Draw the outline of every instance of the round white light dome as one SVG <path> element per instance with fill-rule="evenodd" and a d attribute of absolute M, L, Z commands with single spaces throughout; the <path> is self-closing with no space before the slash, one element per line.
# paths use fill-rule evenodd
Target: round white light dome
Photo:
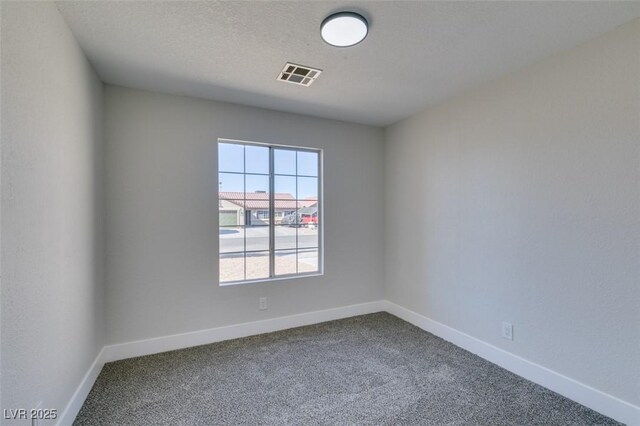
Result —
<path fill-rule="evenodd" d="M 340 47 L 345 47 L 352 46 L 359 43 L 367 36 L 368 30 L 368 24 L 365 18 L 358 14 L 351 12 L 340 12 L 331 15 L 324 20 L 321 26 L 321 35 L 324 41 L 333 46 Z"/>

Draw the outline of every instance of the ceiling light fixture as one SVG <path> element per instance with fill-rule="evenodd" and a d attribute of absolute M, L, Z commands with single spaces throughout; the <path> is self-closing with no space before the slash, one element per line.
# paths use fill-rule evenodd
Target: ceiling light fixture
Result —
<path fill-rule="evenodd" d="M 364 40 L 368 32 L 368 21 L 362 16 L 353 12 L 339 12 L 329 16 L 321 23 L 321 35 L 324 41 L 329 44 L 336 47 L 347 47 L 355 45 Z"/>

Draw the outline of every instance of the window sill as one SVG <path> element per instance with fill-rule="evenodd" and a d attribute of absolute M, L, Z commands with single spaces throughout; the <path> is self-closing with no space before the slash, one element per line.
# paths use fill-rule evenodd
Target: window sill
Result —
<path fill-rule="evenodd" d="M 316 272 L 301 274 L 286 275 L 269 278 L 250 280 L 234 281 L 219 283 L 219 287 L 227 287 L 241 285 L 249 284 L 266 283 L 273 282 L 290 280 L 302 278 L 315 277 L 323 276 L 324 274 L 321 270 L 320 272 Z"/>

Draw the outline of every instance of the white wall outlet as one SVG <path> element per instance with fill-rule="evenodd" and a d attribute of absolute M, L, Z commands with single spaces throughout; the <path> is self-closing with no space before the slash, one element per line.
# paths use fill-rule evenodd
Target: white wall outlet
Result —
<path fill-rule="evenodd" d="M 513 340 L 513 324 L 508 322 L 502 322 L 502 337 L 509 340 Z"/>
<path fill-rule="evenodd" d="M 260 297 L 259 300 L 259 310 L 267 310 L 267 297 Z"/>

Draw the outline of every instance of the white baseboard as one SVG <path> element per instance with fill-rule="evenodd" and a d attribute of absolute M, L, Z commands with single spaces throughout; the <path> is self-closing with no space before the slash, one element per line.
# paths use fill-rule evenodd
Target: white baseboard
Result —
<path fill-rule="evenodd" d="M 104 347 L 98 354 L 91 365 L 62 413 L 57 422 L 57 426 L 64 426 L 71 425 L 79 412 L 83 404 L 96 380 L 104 364 L 103 357 Z"/>
<path fill-rule="evenodd" d="M 167 336 L 106 346 L 104 347 L 103 362 L 109 362 L 129 358 L 196 346 L 232 339 L 276 331 L 354 316 L 383 311 L 385 306 L 385 301 L 370 302 L 311 312 L 244 323 Z"/>
<path fill-rule="evenodd" d="M 445 325 L 394 303 L 386 301 L 384 310 L 422 329 L 454 344 L 510 371 L 524 378 L 547 388 L 570 399 L 627 425 L 640 426 L 640 407 L 636 406 L 535 363 L 518 356 Z"/>
<path fill-rule="evenodd" d="M 104 363 L 139 356 L 147 355 L 281 330 L 376 312 L 386 311 L 422 329 L 446 340 L 514 373 L 614 419 L 632 426 L 640 426 L 640 408 L 554 371 L 513 354 L 391 302 L 384 300 L 365 303 L 227 326 L 119 344 L 105 346 L 94 361 L 56 424 L 62 426 L 71 425 L 99 374 Z"/>
<path fill-rule="evenodd" d="M 387 301 L 376 301 L 311 312 L 209 329 L 106 346 L 102 349 L 85 375 L 57 422 L 57 426 L 64 426 L 71 425 L 76 417 L 105 363 L 128 358 L 147 355 L 222 341 L 297 327 L 371 313 L 380 312 L 384 310 Z"/>

